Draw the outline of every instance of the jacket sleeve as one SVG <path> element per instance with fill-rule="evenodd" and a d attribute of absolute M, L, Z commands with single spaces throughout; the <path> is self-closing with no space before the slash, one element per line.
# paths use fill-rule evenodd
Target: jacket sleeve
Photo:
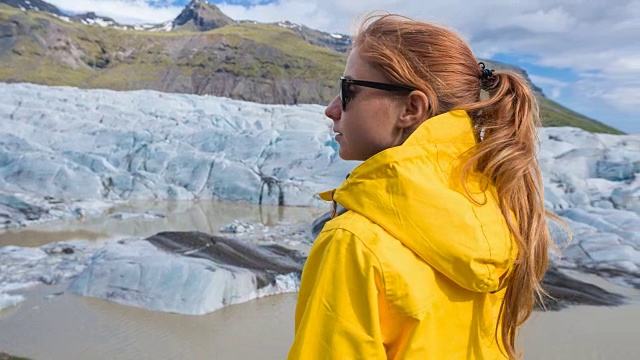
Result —
<path fill-rule="evenodd" d="M 308 360 L 317 359 L 387 359 L 382 339 L 379 314 L 385 297 L 384 278 L 380 263 L 374 253 L 369 250 L 362 241 L 350 232 L 342 229 L 331 229 L 321 233 L 312 248 L 304 268 L 296 313 L 296 329 L 294 341 L 288 357 L 289 360 L 300 359 Z"/>

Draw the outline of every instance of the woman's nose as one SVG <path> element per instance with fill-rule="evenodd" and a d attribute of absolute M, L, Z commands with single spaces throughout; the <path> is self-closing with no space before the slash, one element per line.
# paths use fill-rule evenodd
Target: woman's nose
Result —
<path fill-rule="evenodd" d="M 324 112 L 326 116 L 334 121 L 336 121 L 340 119 L 342 110 L 341 109 L 341 102 L 340 97 L 338 94 L 327 106 Z"/>

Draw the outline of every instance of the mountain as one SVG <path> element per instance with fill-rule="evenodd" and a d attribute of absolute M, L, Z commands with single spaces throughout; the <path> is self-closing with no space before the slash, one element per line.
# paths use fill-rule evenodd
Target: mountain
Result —
<path fill-rule="evenodd" d="M 342 53 L 346 53 L 351 44 L 351 38 L 347 35 L 335 33 L 328 33 L 316 30 L 303 25 L 292 23 L 287 21 L 276 23 L 280 26 L 292 30 L 302 39 L 314 45 L 329 48 Z"/>
<path fill-rule="evenodd" d="M 222 13 L 216 6 L 201 0 L 194 0 L 172 21 L 160 24 L 134 25 L 119 24 L 114 20 L 91 13 L 69 16 L 62 14 L 54 7 L 44 9 L 46 5 L 38 5 L 38 11 L 28 11 L 14 0 L 0 0 L 0 81 L 73 86 L 81 88 L 104 88 L 116 90 L 152 89 L 165 92 L 220 96 L 263 103 L 290 104 L 309 103 L 326 104 L 338 91 L 336 79 L 341 75 L 350 41 L 347 35 L 326 33 L 288 22 L 266 24 L 247 21 L 234 21 Z M 615 129 L 571 111 L 547 98 L 532 84 L 538 93 L 545 126 L 575 126 L 589 131 L 621 133 Z M 527 76 L 523 70 L 509 65 L 486 61 L 493 69 L 508 68 Z"/>
<path fill-rule="evenodd" d="M 326 48 L 315 46 L 301 39 L 295 32 L 275 24 L 234 23 L 206 32 L 184 30 L 168 32 L 137 31 L 99 26 L 88 26 L 67 21 L 43 12 L 27 12 L 0 4 L 0 80 L 7 82 L 29 82 L 50 85 L 65 85 L 83 88 L 107 88 L 117 90 L 149 89 L 177 93 L 209 94 L 264 103 L 322 103 L 336 95 L 337 79 L 342 70 L 345 55 Z"/>
<path fill-rule="evenodd" d="M 44 1 L 38 0 L 1 0 L 0 3 L 3 3 L 13 7 L 18 8 L 24 11 L 28 10 L 46 12 L 51 14 L 58 15 L 62 16 L 63 14 L 57 7 Z"/>
<path fill-rule="evenodd" d="M 208 31 L 228 25 L 235 24 L 236 22 L 227 16 L 217 7 L 204 1 L 196 0 L 192 0 L 184 9 L 173 22 L 173 30 L 178 29 L 190 31 Z"/>
<path fill-rule="evenodd" d="M 107 17 L 100 16 L 93 12 L 89 12 L 87 13 L 80 14 L 73 16 L 69 17 L 70 20 L 74 22 L 81 23 L 87 25 L 96 25 L 117 27 L 121 25 L 111 18 Z"/>

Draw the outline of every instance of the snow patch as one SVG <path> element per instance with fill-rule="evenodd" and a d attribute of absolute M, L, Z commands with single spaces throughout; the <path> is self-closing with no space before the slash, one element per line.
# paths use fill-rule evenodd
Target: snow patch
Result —
<path fill-rule="evenodd" d="M 13 295 L 2 293 L 0 291 L 0 311 L 4 310 L 4 309 L 16 306 L 20 303 L 25 300 L 24 296 L 20 295 Z"/>

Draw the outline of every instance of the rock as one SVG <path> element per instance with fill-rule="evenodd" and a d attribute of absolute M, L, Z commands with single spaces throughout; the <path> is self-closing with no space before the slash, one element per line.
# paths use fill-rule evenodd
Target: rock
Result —
<path fill-rule="evenodd" d="M 254 225 L 243 221 L 236 220 L 231 223 L 224 226 L 219 230 L 221 233 L 225 233 L 238 234 L 249 232 L 254 230 Z"/>
<path fill-rule="evenodd" d="M 615 306 L 624 304 L 626 298 L 621 295 L 609 292 L 597 286 L 573 278 L 563 273 L 556 268 L 552 266 L 547 271 L 543 280 L 543 288 L 547 291 L 550 296 L 543 299 L 543 305 L 537 302 L 536 307 L 548 310 L 559 310 L 571 305 Z"/>
<path fill-rule="evenodd" d="M 149 242 L 169 252 L 185 256 L 207 259 L 215 263 L 220 264 L 254 270 L 265 276 L 265 283 L 272 282 L 272 277 L 268 274 L 287 274 L 293 272 L 301 272 L 306 258 L 300 252 L 277 245 L 257 245 L 237 239 L 211 235 L 200 232 L 162 232 L 147 238 Z"/>
<path fill-rule="evenodd" d="M 218 7 L 205 1 L 195 0 L 190 2 L 176 18 L 173 22 L 174 29 L 183 28 L 190 30 L 207 31 L 235 23 L 232 19 L 222 13 Z"/>
<path fill-rule="evenodd" d="M 64 15 L 57 7 L 49 3 L 42 0 L 4 0 L 3 3 L 18 8 L 22 8 L 27 10 L 31 10 L 43 12 L 47 12 L 53 14 L 61 16 Z"/>

